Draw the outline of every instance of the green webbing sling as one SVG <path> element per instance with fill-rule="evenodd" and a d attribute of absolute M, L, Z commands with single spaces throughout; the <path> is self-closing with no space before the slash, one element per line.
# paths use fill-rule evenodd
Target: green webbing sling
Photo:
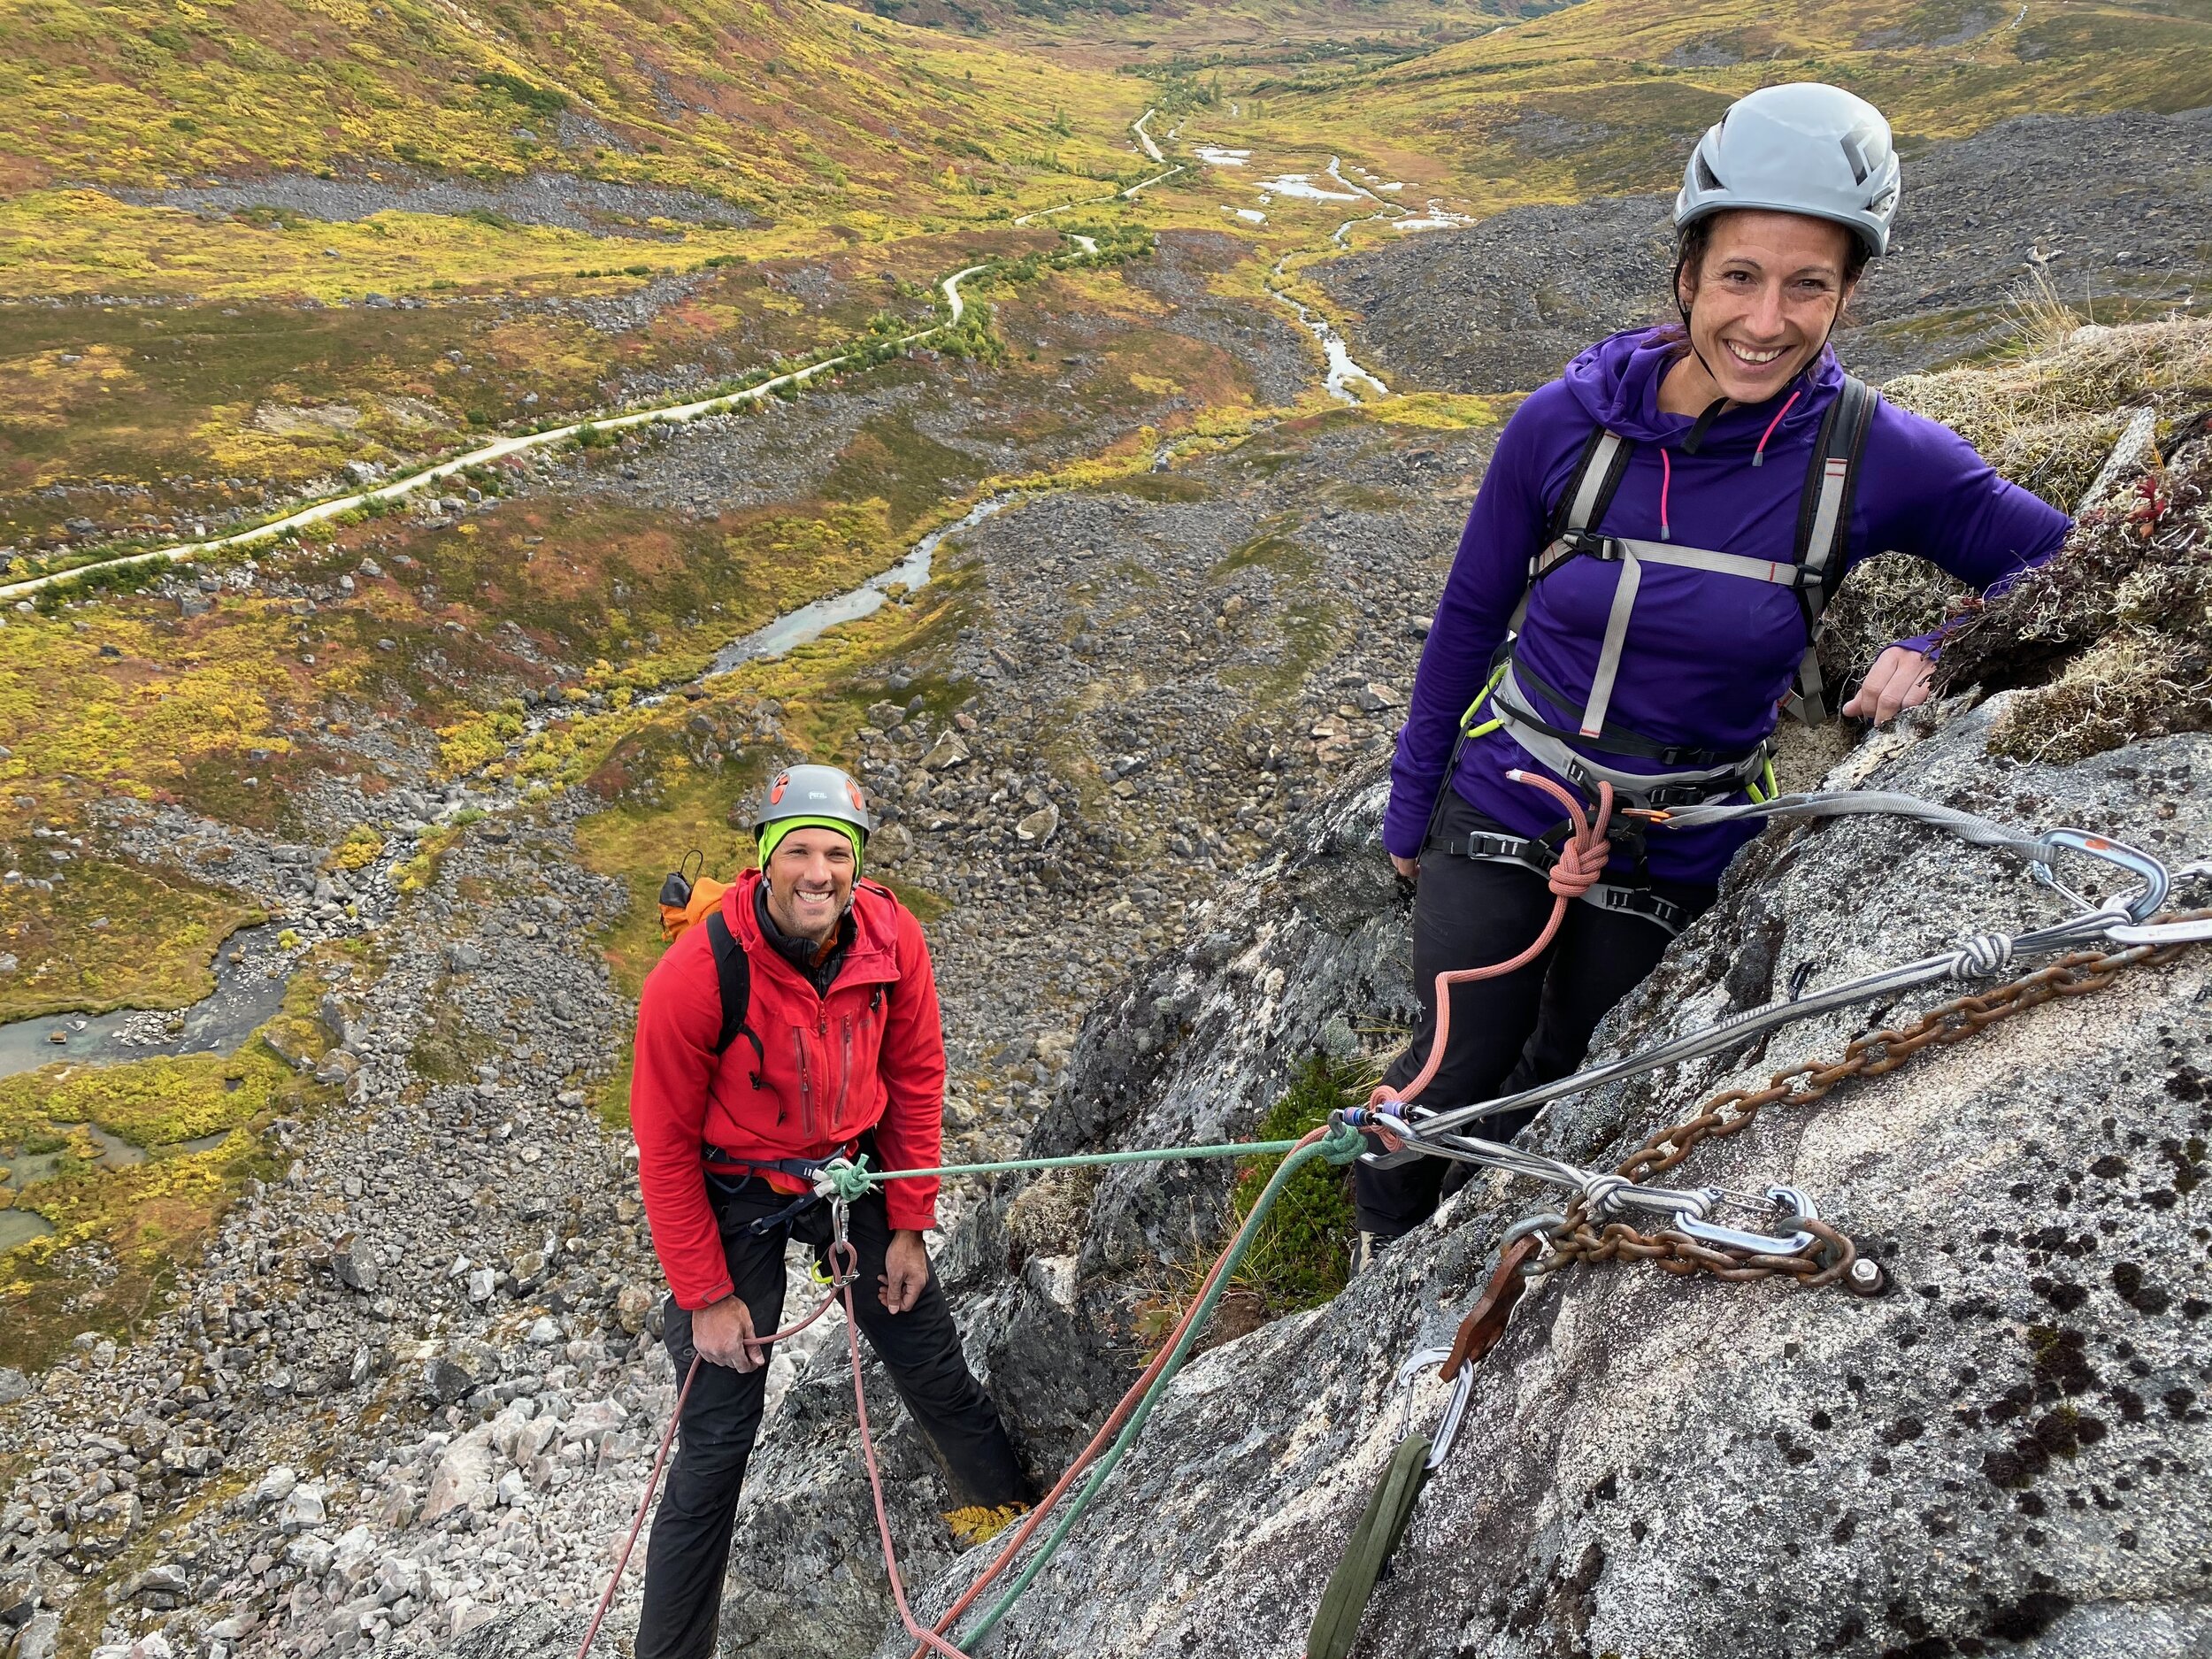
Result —
<path fill-rule="evenodd" d="M 1416 1433 L 1399 1442 L 1324 1592 L 1307 1639 L 1306 1659 L 1346 1659 L 1354 1644 L 1370 1598 L 1405 1531 L 1427 1477 L 1426 1462 L 1432 1442 L 1427 1436 Z"/>

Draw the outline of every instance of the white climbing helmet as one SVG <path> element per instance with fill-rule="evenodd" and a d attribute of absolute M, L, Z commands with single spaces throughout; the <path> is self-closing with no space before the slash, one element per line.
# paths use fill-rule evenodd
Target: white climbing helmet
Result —
<path fill-rule="evenodd" d="M 1824 219 L 1850 227 L 1875 257 L 1885 253 L 1901 190 L 1901 170 L 1887 121 L 1871 104 L 1841 88 L 1821 83 L 1793 83 L 1761 88 L 1737 101 L 1701 139 L 1689 159 L 1673 216 L 1678 229 L 1715 213 L 1737 208 L 1786 211 Z"/>

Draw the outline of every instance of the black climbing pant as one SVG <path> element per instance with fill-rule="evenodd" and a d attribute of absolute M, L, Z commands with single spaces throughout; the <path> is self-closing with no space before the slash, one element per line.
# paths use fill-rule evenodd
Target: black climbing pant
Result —
<path fill-rule="evenodd" d="M 649 1539 L 635 1659 L 708 1659 L 716 1651 L 719 1608 L 741 1485 L 763 1417 L 767 1369 L 745 1371 L 703 1363 L 690 1394 Z M 948 1507 L 1000 1506 L 1033 1496 L 993 1402 L 968 1371 L 946 1296 L 933 1271 L 913 1308 L 894 1316 L 877 1294 L 890 1235 L 884 1197 L 878 1189 L 851 1206 L 849 1232 L 859 1256 L 852 1301 L 860 1326 L 936 1455 L 951 1495 Z M 826 1261 L 831 1211 L 822 1203 L 760 1237 L 747 1233 L 748 1224 L 783 1209 L 790 1199 L 755 1179 L 709 1184 L 736 1294 L 745 1299 L 757 1331 L 775 1331 L 784 1314 L 786 1239 L 811 1245 L 818 1263 Z M 680 1380 L 692 1363 L 691 1315 L 665 1305 L 665 1342 Z"/>
<path fill-rule="evenodd" d="M 1567 1075 L 1579 1065 L 1602 1016 L 1651 972 L 1671 941 L 1668 933 L 1649 919 L 1571 900 L 1558 934 L 1540 958 L 1510 975 L 1453 987 L 1449 1048 L 1438 1072 L 1418 1098 L 1421 1104 L 1445 1110 L 1506 1094 Z M 1435 1029 L 1434 979 L 1439 972 L 1509 961 L 1537 937 L 1550 912 L 1554 898 L 1543 877 L 1521 865 L 1451 856 L 1440 845 L 1472 831 L 1501 829 L 1453 791 L 1448 793 L 1422 856 L 1413 924 L 1413 970 L 1424 1017 L 1411 1042 L 1385 1071 L 1384 1082 L 1399 1087 L 1418 1074 L 1431 1049 Z M 1476 1166 L 1424 1157 L 1391 1169 L 1354 1166 L 1358 1226 L 1385 1240 L 1399 1237 L 1428 1218 L 1444 1195 L 1464 1184 Z M 1653 890 L 1696 916 L 1713 903 L 1717 885 L 1652 880 Z M 1467 1132 L 1496 1141 L 1509 1140 L 1536 1115 L 1532 1107 L 1473 1123 Z"/>

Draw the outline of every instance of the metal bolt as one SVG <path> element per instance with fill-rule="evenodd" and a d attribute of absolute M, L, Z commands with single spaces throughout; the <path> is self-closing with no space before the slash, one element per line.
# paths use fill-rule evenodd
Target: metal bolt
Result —
<path fill-rule="evenodd" d="M 1847 1286 L 1853 1294 L 1870 1297 L 1880 1294 L 1888 1286 L 1888 1275 L 1879 1263 L 1869 1258 L 1860 1257 L 1854 1261 L 1846 1276 Z"/>

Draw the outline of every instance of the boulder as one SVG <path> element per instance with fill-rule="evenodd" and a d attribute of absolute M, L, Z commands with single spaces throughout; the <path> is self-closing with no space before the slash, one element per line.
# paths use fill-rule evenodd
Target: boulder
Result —
<path fill-rule="evenodd" d="M 493 1426 L 485 1424 L 461 1436 L 446 1448 L 424 1502 L 420 1518 L 426 1525 L 457 1509 L 486 1510 L 494 1506 L 501 1462 L 493 1446 Z"/>
<path fill-rule="evenodd" d="M 920 762 L 922 768 L 933 772 L 944 772 L 965 764 L 970 759 L 970 749 L 956 732 L 948 729 L 942 733 Z"/>

